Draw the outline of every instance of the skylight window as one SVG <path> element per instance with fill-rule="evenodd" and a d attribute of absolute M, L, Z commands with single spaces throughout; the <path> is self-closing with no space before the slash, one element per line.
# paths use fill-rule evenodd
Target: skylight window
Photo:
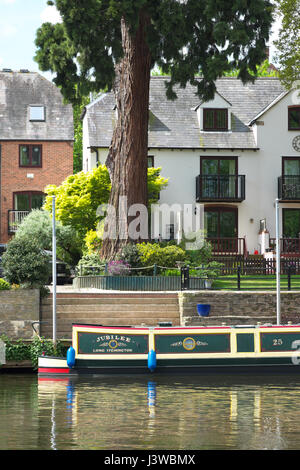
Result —
<path fill-rule="evenodd" d="M 30 105 L 30 121 L 45 121 L 45 107 L 43 106 L 32 105 L 31 107 Z"/>

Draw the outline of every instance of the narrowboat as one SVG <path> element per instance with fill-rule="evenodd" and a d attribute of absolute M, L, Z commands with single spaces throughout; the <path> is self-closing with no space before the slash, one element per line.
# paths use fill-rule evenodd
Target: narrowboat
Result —
<path fill-rule="evenodd" d="M 72 345 L 68 350 L 65 358 L 41 356 L 38 362 L 38 377 L 75 377 L 83 375 L 144 374 L 196 373 L 219 372 L 233 373 L 238 372 L 284 372 L 288 373 L 300 371 L 300 325 L 215 326 L 175 327 L 171 326 L 141 327 L 104 326 L 87 324 L 72 324 Z"/>

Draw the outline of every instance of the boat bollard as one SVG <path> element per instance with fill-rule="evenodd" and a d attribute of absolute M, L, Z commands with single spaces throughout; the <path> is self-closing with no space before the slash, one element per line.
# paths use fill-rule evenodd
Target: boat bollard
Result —
<path fill-rule="evenodd" d="M 154 350 L 150 350 L 148 354 L 148 367 L 151 372 L 153 372 L 155 370 L 156 366 L 156 352 Z"/>
<path fill-rule="evenodd" d="M 75 364 L 75 350 L 71 345 L 67 351 L 67 364 L 69 368 L 72 368 Z"/>

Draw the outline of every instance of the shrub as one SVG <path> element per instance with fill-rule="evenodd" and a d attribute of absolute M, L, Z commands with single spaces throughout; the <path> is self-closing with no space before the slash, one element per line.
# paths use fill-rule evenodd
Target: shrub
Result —
<path fill-rule="evenodd" d="M 140 268 L 142 265 L 140 254 L 139 250 L 136 244 L 131 243 L 126 245 L 122 248 L 122 250 L 119 254 L 118 253 L 117 260 L 122 261 L 128 264 L 132 268 Z M 135 271 L 131 274 L 137 274 L 139 270 L 135 269 L 133 270 Z"/>
<path fill-rule="evenodd" d="M 31 360 L 33 368 L 37 370 L 38 364 L 38 357 L 42 355 L 43 353 L 48 356 L 65 357 L 68 347 L 63 345 L 63 343 L 58 340 L 55 346 L 52 340 L 38 337 L 39 336 L 35 336 L 32 341 L 20 339 L 13 341 L 5 335 L 1 335 L 0 338 L 4 341 L 6 348 L 6 361 L 14 361 Z"/>
<path fill-rule="evenodd" d="M 11 285 L 5 280 L 1 278 L 0 279 L 0 290 L 9 290 L 11 289 Z"/>
<path fill-rule="evenodd" d="M 89 230 L 86 234 L 84 239 L 85 245 L 85 251 L 87 251 L 87 254 L 91 254 L 100 251 L 102 245 L 102 241 L 99 237 L 98 232 L 94 230 Z"/>
<path fill-rule="evenodd" d="M 35 209 L 30 212 L 23 220 L 16 233 L 15 238 L 19 238 L 23 239 L 24 236 L 34 239 L 39 243 L 41 248 L 45 250 L 52 250 L 52 217 L 49 212 L 41 209 Z M 76 265 L 82 255 L 82 242 L 74 229 L 69 226 L 64 226 L 58 221 L 56 221 L 57 254 L 58 258 L 73 266 Z"/>
<path fill-rule="evenodd" d="M 7 246 L 7 249 L 2 258 L 2 264 L 5 277 L 9 283 L 19 284 L 23 287 L 35 287 L 39 288 L 47 284 L 50 275 L 51 267 L 48 256 L 41 248 L 37 240 L 27 236 L 22 236 L 24 237 L 15 238 L 10 241 Z"/>
<path fill-rule="evenodd" d="M 90 253 L 85 255 L 84 255 L 79 262 L 76 268 L 77 274 L 80 275 L 100 274 L 104 270 L 105 266 L 105 263 L 100 259 L 99 254 L 95 253 Z"/>
<path fill-rule="evenodd" d="M 127 262 L 119 260 L 114 260 L 116 261 L 110 261 L 108 264 L 108 274 L 114 276 L 130 275 L 130 266 Z"/>
<path fill-rule="evenodd" d="M 178 246 L 174 245 L 170 245 L 162 247 L 157 243 L 142 243 L 137 245 L 139 251 L 141 262 L 144 267 L 152 266 L 156 264 L 160 266 L 171 268 L 176 268 L 176 261 L 185 261 L 186 257 L 186 254 L 184 250 Z"/>

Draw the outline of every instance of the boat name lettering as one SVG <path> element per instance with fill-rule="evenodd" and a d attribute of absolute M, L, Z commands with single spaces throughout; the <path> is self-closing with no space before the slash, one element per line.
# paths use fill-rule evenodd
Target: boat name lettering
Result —
<path fill-rule="evenodd" d="M 110 334 L 112 335 L 107 335 L 99 336 L 97 337 L 96 342 L 104 341 L 108 341 L 112 340 L 119 341 L 127 342 L 127 343 L 131 342 L 132 338 L 125 336 L 116 335 Z"/>

